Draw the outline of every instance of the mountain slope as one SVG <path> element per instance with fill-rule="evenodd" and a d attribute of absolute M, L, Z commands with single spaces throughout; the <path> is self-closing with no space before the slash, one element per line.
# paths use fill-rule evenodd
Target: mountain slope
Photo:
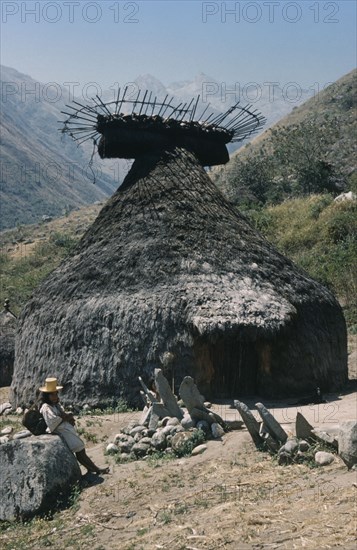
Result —
<path fill-rule="evenodd" d="M 338 135 L 333 135 L 326 149 L 326 159 L 337 167 L 340 172 L 346 177 L 351 176 L 356 170 L 356 163 L 355 159 L 356 153 L 357 117 L 357 69 L 344 76 L 321 92 L 315 97 L 310 99 L 298 107 L 294 108 L 292 112 L 275 125 L 271 130 L 278 130 L 284 127 L 292 127 L 311 120 L 316 121 L 317 127 L 322 126 L 325 119 L 337 119 L 339 130 Z M 249 159 L 254 160 L 271 152 L 271 131 L 268 129 L 234 154 L 226 166 L 215 169 L 212 176 L 216 183 L 224 188 L 229 181 L 234 185 L 234 173 L 240 162 L 245 162 Z"/>
<path fill-rule="evenodd" d="M 95 186 L 91 180 L 91 172 L 88 168 L 89 154 L 81 147 L 77 148 L 71 140 L 61 138 L 58 121 L 65 118 L 61 112 L 67 99 L 66 90 L 58 87 L 46 87 L 28 76 L 6 67 L 1 67 L 1 178 L 0 201 L 1 215 L 0 228 L 12 227 L 18 223 L 29 223 L 38 221 L 42 215 L 58 216 L 65 210 L 69 210 L 101 200 L 111 194 L 118 185 L 106 174 L 102 173 Z"/>

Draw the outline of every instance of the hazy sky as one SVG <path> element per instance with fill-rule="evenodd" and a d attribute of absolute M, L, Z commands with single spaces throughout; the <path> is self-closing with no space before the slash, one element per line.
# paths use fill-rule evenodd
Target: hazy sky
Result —
<path fill-rule="evenodd" d="M 165 84 L 178 80 L 189 80 L 202 71 L 224 83 L 279 82 L 281 86 L 293 81 L 306 88 L 318 83 L 321 87 L 348 72 L 356 65 L 356 0 L 252 1 L 222 2 L 190 0 L 100 1 L 9 1 L 1 0 L 1 63 L 10 66 L 43 82 L 78 82 L 82 87 L 90 82 L 97 82 L 104 88 L 116 83 L 125 84 L 141 74 L 151 73 Z"/>

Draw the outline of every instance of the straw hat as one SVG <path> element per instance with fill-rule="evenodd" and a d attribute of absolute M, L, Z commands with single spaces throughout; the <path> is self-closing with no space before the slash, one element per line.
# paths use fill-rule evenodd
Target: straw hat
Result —
<path fill-rule="evenodd" d="M 42 392 L 48 393 L 52 393 L 57 391 L 63 389 L 63 386 L 57 386 L 57 378 L 46 378 L 44 387 L 40 387 L 39 390 Z"/>

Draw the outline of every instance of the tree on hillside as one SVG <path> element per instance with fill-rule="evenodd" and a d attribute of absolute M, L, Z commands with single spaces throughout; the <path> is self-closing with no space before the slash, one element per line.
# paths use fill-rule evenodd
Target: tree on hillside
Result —
<path fill-rule="evenodd" d="M 276 204 L 290 197 L 327 192 L 338 195 L 345 186 L 345 182 L 341 172 L 330 160 L 330 156 L 339 146 L 340 133 L 337 119 L 326 116 L 322 119 L 315 117 L 290 126 L 281 126 L 270 130 L 270 136 L 261 147 L 257 148 L 242 160 L 239 153 L 234 159 L 230 167 L 222 172 L 218 179 L 232 202 L 238 205 L 251 207 L 269 204 Z"/>
<path fill-rule="evenodd" d="M 343 187 L 343 179 L 336 168 L 328 159 L 328 152 L 330 145 L 339 139 L 339 129 L 337 120 L 326 117 L 321 121 L 316 118 L 309 120 L 305 120 L 293 126 L 281 127 L 272 129 L 270 142 L 272 147 L 275 160 L 283 175 L 290 175 L 295 179 L 297 192 L 303 194 L 317 193 L 327 191 L 334 193 L 339 193 Z"/>
<path fill-rule="evenodd" d="M 254 203 L 261 204 L 265 204 L 268 199 L 269 192 L 272 188 L 274 175 L 274 168 L 272 159 L 261 154 L 258 156 L 250 156 L 247 160 L 242 161 L 238 158 L 236 158 L 233 166 L 226 178 L 226 186 L 227 192 L 232 202 L 242 205 Z"/>

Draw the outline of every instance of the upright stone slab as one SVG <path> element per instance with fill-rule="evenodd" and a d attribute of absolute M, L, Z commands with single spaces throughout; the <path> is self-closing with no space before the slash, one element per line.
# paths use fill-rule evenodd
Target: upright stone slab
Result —
<path fill-rule="evenodd" d="M 15 440 L 0 446 L 0 520 L 10 521 L 29 518 L 41 513 L 48 512 L 57 505 L 58 499 L 70 494 L 71 486 L 81 478 L 81 472 L 76 458 L 59 436 L 51 435 L 45 435 Z"/>
<path fill-rule="evenodd" d="M 298 412 L 296 417 L 295 428 L 295 433 L 297 438 L 300 439 L 308 440 L 310 439 L 314 439 L 313 429 L 315 429 L 313 427 L 300 412 Z"/>
<path fill-rule="evenodd" d="M 157 398 L 156 398 L 151 390 L 149 390 L 143 381 L 141 376 L 139 376 L 138 379 L 143 389 L 144 393 L 147 397 L 148 400 L 152 403 L 153 403 L 157 402 Z"/>
<path fill-rule="evenodd" d="M 163 403 L 153 403 L 151 407 L 151 412 L 149 422 L 149 429 L 156 429 L 158 425 L 159 420 L 165 418 L 165 416 L 170 416 L 169 412 L 166 408 Z"/>
<path fill-rule="evenodd" d="M 188 410 L 195 408 L 202 408 L 202 410 L 208 410 L 204 403 L 206 402 L 204 398 L 199 391 L 192 377 L 186 376 L 183 380 L 180 386 L 179 390 L 179 394 L 181 398 L 185 404 Z"/>
<path fill-rule="evenodd" d="M 261 447 L 264 442 L 264 440 L 261 436 L 259 432 L 259 424 L 245 403 L 235 400 L 234 405 L 240 414 L 244 423 L 252 438 L 254 443 L 257 447 Z"/>
<path fill-rule="evenodd" d="M 160 369 L 155 369 L 155 384 L 158 391 L 160 395 L 162 401 L 169 414 L 167 415 L 177 417 L 180 421 L 183 417 L 183 412 L 180 408 L 174 395 L 171 390 L 171 389 L 167 380 Z"/>
<path fill-rule="evenodd" d="M 189 412 L 192 419 L 196 421 L 201 420 L 206 420 L 209 424 L 218 423 L 223 426 L 224 422 L 220 416 L 206 407 L 204 397 L 200 393 L 192 377 L 186 375 L 181 384 L 179 390 L 179 394 Z"/>
<path fill-rule="evenodd" d="M 357 423 L 355 420 L 349 421 L 341 422 L 340 429 L 338 437 L 338 452 L 340 456 L 347 466 L 350 468 L 357 463 Z"/>
<path fill-rule="evenodd" d="M 255 405 L 263 421 L 264 425 L 269 433 L 275 440 L 280 442 L 285 443 L 288 437 L 288 436 L 277 420 L 274 417 L 262 403 L 258 402 Z"/>
<path fill-rule="evenodd" d="M 142 412 L 142 414 L 139 421 L 139 424 L 142 425 L 146 426 L 149 423 L 152 412 L 152 407 L 149 407 L 145 406 Z"/>

